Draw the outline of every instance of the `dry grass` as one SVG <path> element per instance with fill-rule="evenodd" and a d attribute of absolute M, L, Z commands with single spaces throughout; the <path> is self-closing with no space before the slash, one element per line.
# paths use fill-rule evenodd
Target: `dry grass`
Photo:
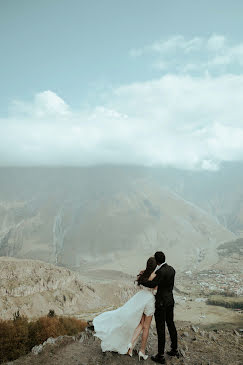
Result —
<path fill-rule="evenodd" d="M 87 325 L 87 323 L 72 317 L 65 317 L 49 316 L 41 317 L 35 321 L 28 321 L 27 317 L 16 316 L 16 314 L 13 320 L 0 320 L 0 363 L 13 360 L 31 351 L 31 348 L 42 343 L 50 337 L 57 337 L 61 335 L 75 335 L 78 333 L 83 331 Z"/>

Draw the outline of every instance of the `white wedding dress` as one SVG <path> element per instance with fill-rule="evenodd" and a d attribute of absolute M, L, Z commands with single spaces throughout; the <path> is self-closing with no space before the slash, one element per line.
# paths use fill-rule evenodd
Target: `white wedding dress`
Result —
<path fill-rule="evenodd" d="M 141 290 L 132 297 L 121 307 L 117 309 L 103 313 L 94 318 L 93 323 L 95 331 L 95 336 L 101 339 L 101 347 L 103 352 L 108 351 L 114 351 L 122 354 L 126 354 L 128 350 L 135 330 L 141 320 L 143 313 L 147 316 L 153 315 L 155 311 L 155 298 L 154 296 L 155 290 L 147 288 L 141 286 Z"/>

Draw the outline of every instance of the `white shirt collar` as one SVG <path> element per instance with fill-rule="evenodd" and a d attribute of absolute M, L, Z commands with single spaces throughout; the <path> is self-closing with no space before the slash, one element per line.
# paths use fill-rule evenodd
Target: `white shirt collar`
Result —
<path fill-rule="evenodd" d="M 156 269 L 155 270 L 155 271 L 159 270 L 162 266 L 166 264 L 166 262 L 162 263 L 161 265 L 157 265 Z"/>

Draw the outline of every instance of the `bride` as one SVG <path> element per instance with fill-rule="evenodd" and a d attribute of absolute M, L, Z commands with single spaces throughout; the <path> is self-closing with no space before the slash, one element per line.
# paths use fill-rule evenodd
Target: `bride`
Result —
<path fill-rule="evenodd" d="M 145 353 L 146 345 L 149 333 L 150 326 L 155 309 L 154 289 L 150 289 L 142 286 L 141 283 L 148 280 L 152 280 L 156 275 L 154 271 L 157 265 L 154 257 L 150 257 L 147 262 L 146 269 L 140 272 L 137 278 L 137 282 L 141 289 L 121 307 L 115 310 L 106 312 L 103 313 L 94 318 L 93 323 L 95 331 L 95 336 L 101 339 L 101 347 L 103 352 L 108 351 L 114 351 L 123 354 L 127 354 L 132 356 L 134 346 L 141 332 L 143 332 L 141 346 L 139 353 L 139 361 L 141 356 L 145 361 L 148 357 Z"/>

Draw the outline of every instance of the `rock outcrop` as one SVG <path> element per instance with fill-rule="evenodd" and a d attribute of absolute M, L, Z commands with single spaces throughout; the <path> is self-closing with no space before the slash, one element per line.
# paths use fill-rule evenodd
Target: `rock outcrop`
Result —
<path fill-rule="evenodd" d="M 0 279 L 1 283 L 0 292 L 0 318 L 5 319 L 12 318 L 14 313 L 19 310 L 21 315 L 25 315 L 29 318 L 38 317 L 47 314 L 51 308 L 59 315 L 77 315 L 80 313 L 84 317 L 85 313 L 98 312 L 105 308 L 118 305 L 127 299 L 136 289 L 131 278 L 121 285 L 116 285 L 105 282 L 89 282 L 88 278 L 84 279 L 77 273 L 65 268 L 35 260 L 23 260 L 14 258 L 0 257 Z M 112 305 L 111 302 L 111 292 L 112 294 Z"/>

